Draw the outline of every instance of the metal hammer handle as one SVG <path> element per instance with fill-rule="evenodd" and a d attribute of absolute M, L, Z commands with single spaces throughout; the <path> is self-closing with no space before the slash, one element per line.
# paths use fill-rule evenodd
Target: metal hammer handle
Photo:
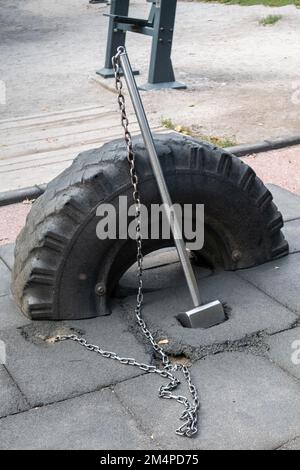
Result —
<path fill-rule="evenodd" d="M 125 79 L 133 105 L 144 141 L 147 150 L 149 154 L 151 164 L 165 209 L 166 215 L 172 231 L 176 247 L 185 276 L 194 306 L 197 307 L 201 305 L 201 298 L 194 272 L 190 260 L 183 238 L 181 228 L 175 212 L 171 210 L 172 204 L 171 198 L 168 190 L 162 169 L 159 161 L 151 131 L 137 86 L 126 50 L 124 48 L 119 56 Z"/>

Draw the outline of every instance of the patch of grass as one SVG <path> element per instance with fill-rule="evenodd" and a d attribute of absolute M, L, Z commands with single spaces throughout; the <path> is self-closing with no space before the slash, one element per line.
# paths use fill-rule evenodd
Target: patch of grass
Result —
<path fill-rule="evenodd" d="M 162 126 L 168 129 L 173 130 L 182 134 L 191 136 L 200 140 L 205 141 L 214 145 L 218 147 L 223 148 L 229 147 L 237 145 L 237 141 L 234 137 L 218 136 L 211 136 L 203 134 L 197 129 L 197 126 L 193 126 L 189 127 L 189 126 L 180 125 L 173 123 L 172 119 L 168 118 L 163 118 L 161 121 Z"/>
<path fill-rule="evenodd" d="M 175 130 L 175 126 L 170 118 L 162 118 L 161 121 L 161 125 L 166 128 L 171 130 Z"/>
<path fill-rule="evenodd" d="M 195 136 L 193 132 L 192 128 L 191 128 L 187 126 L 180 125 L 176 125 L 174 129 L 175 131 L 185 135 L 194 136 Z"/>
<path fill-rule="evenodd" d="M 264 18 L 259 21 L 259 24 L 265 26 L 269 25 L 273 25 L 275 24 L 282 19 L 282 16 L 280 15 L 268 15 L 268 16 Z"/>
<path fill-rule="evenodd" d="M 197 135 L 193 136 L 197 138 L 200 140 L 206 141 L 218 147 L 223 148 L 231 147 L 237 145 L 237 140 L 233 137 L 229 137 L 223 136 L 225 137 L 214 136 L 200 135 L 195 136 Z"/>
<path fill-rule="evenodd" d="M 177 132 L 187 135 L 192 135 L 192 129 L 186 126 L 178 125 L 174 124 L 171 118 L 162 118 L 161 123 L 162 126 L 166 128 L 171 130 L 175 130 Z"/>
<path fill-rule="evenodd" d="M 298 7 L 300 6 L 300 0 L 195 0 L 199 2 L 204 2 L 230 4 L 238 4 L 243 6 L 262 5 L 273 7 L 279 7 L 289 5 L 294 5 Z"/>

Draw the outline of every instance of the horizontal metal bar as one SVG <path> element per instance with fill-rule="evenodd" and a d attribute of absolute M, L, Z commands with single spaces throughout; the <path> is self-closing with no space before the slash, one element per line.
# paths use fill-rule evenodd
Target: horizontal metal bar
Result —
<path fill-rule="evenodd" d="M 128 24 L 117 23 L 116 22 L 115 27 L 118 31 L 123 31 L 137 33 L 149 36 L 153 36 L 154 35 L 154 31 L 153 27 L 145 26 L 146 27 L 141 27 L 135 26 Z"/>
<path fill-rule="evenodd" d="M 113 19 L 115 23 L 130 24 L 140 26 L 151 26 L 151 24 L 148 20 L 139 18 L 135 18 L 131 17 L 118 15 L 109 14 L 105 14 L 102 16 L 106 16 L 109 17 Z"/>

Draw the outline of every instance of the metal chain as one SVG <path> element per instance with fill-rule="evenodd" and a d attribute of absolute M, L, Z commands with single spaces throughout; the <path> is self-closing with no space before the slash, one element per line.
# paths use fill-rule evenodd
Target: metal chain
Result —
<path fill-rule="evenodd" d="M 197 433 L 198 415 L 200 404 L 196 387 L 193 385 L 190 372 L 187 366 L 179 364 L 172 365 L 168 356 L 155 340 L 142 317 L 143 295 L 143 260 L 142 245 L 141 222 L 141 203 L 138 182 L 138 178 L 135 166 L 135 157 L 131 134 L 128 128 L 129 124 L 126 112 L 125 98 L 123 94 L 123 84 L 121 78 L 119 56 L 126 49 L 119 47 L 116 56 L 113 57 L 112 61 L 115 77 L 115 84 L 118 95 L 118 102 L 121 115 L 121 124 L 123 128 L 127 150 L 127 155 L 130 171 L 130 176 L 133 189 L 133 198 L 135 206 L 136 236 L 137 249 L 138 281 L 138 285 L 137 302 L 135 310 L 136 320 L 144 336 L 151 344 L 154 350 L 160 357 L 163 367 L 162 369 L 156 366 L 138 362 L 133 358 L 120 357 L 114 352 L 102 350 L 99 346 L 88 343 L 85 339 L 74 334 L 57 336 L 56 341 L 72 340 L 89 350 L 98 353 L 103 357 L 115 360 L 122 364 L 134 366 L 147 373 L 153 373 L 157 374 L 163 378 L 169 379 L 169 384 L 160 386 L 159 393 L 159 397 L 166 399 L 173 399 L 184 406 L 185 410 L 180 419 L 185 422 L 176 430 L 176 434 L 187 437 L 191 437 Z M 180 395 L 176 395 L 172 393 L 179 385 L 180 381 L 173 373 L 181 370 L 186 382 L 193 400 L 192 403 L 185 397 Z"/>

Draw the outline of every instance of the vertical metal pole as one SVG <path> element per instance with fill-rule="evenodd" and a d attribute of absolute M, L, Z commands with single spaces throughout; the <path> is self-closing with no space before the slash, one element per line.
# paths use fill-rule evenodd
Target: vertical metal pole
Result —
<path fill-rule="evenodd" d="M 152 44 L 150 64 L 149 68 L 148 83 L 144 85 L 139 86 L 139 89 L 146 90 L 166 88 L 185 89 L 187 86 L 176 81 L 173 68 L 171 57 L 172 46 L 177 4 L 177 0 L 153 0 L 154 19 L 153 30 Z"/>
<path fill-rule="evenodd" d="M 164 82 L 171 82 L 175 81 L 175 77 L 171 60 L 171 53 L 176 11 L 177 0 L 166 0 L 168 1 L 161 0 L 160 5 L 156 5 L 156 11 L 153 34 L 152 46 L 148 82 L 154 84 Z"/>
<path fill-rule="evenodd" d="M 126 31 L 119 31 L 115 29 L 115 25 L 114 18 L 110 16 L 108 30 L 106 51 L 105 64 L 103 68 L 95 72 L 105 78 L 110 78 L 114 77 L 114 74 L 111 63 L 111 59 L 116 53 L 118 46 L 125 46 L 126 36 Z M 128 16 L 129 8 L 129 0 L 111 0 L 110 15 Z M 134 74 L 138 74 L 138 71 L 134 71 Z"/>
<path fill-rule="evenodd" d="M 111 69 L 111 57 L 116 54 L 117 48 L 125 45 L 126 33 L 122 31 L 114 31 L 114 22 L 113 18 L 110 18 L 109 23 L 107 45 L 105 63 L 105 68 Z M 129 0 L 112 0 L 111 3 L 110 13 L 113 15 L 128 16 L 129 8 Z"/>
<path fill-rule="evenodd" d="M 148 122 L 132 70 L 126 51 L 120 53 L 120 60 L 126 82 L 139 124 L 146 148 L 148 151 L 152 167 L 165 209 L 167 218 L 173 233 L 174 240 L 183 269 L 195 308 L 201 305 L 201 298 L 197 283 L 190 260 L 183 238 L 180 225 L 175 212 L 171 210 L 172 203 L 160 163 L 158 157 L 150 127 Z"/>

